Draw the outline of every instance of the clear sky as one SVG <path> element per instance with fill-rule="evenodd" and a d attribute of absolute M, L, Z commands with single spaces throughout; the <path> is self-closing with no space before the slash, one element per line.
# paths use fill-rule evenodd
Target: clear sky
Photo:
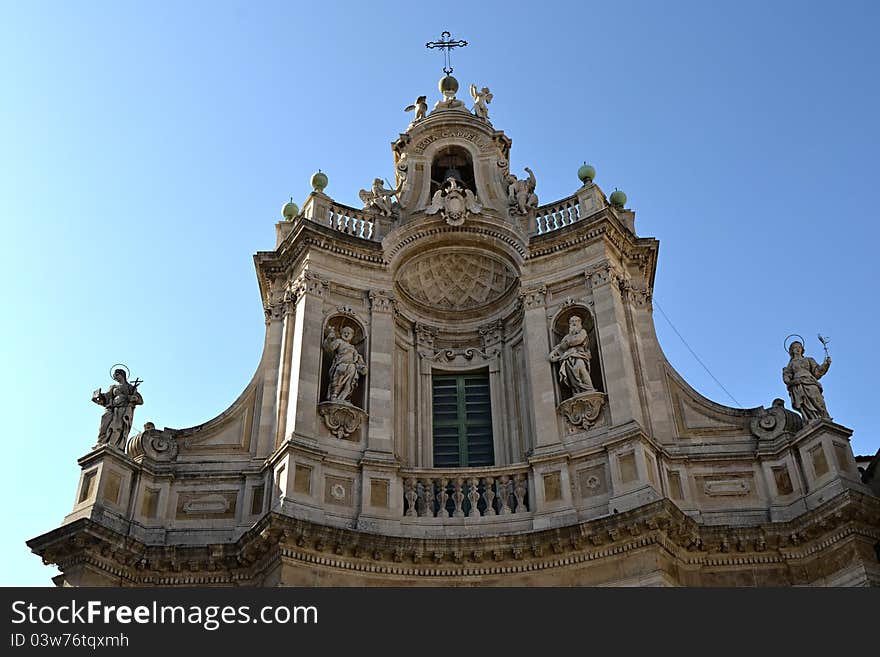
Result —
<path fill-rule="evenodd" d="M 94 444 L 101 409 L 89 401 L 92 390 L 110 385 L 108 368 L 121 360 L 144 382 L 135 422 L 182 428 L 203 422 L 221 412 L 248 383 L 261 353 L 264 323 L 251 254 L 274 247 L 274 224 L 289 195 L 301 204 L 318 167 L 329 175 L 328 195 L 357 206 L 357 191 L 378 176 L 393 179 L 390 145 L 411 119 L 401 110 L 421 94 L 435 100 L 443 58 L 423 45 L 446 29 L 471 44 L 452 58 L 463 92 L 471 82 L 492 88 L 491 120 L 512 139 L 511 169 L 533 168 L 542 203 L 565 197 L 578 189 L 577 168 L 585 160 L 597 168 L 596 182 L 609 194 L 617 186 L 628 194 L 639 234 L 661 240 L 654 299 L 709 368 L 743 407 L 756 407 L 788 395 L 781 381 L 786 334 L 804 334 L 809 355 L 822 356 L 816 333 L 830 335 L 833 366 L 823 381 L 833 419 L 854 429 L 853 451 L 872 455 L 880 446 L 877 345 L 878 204 L 869 191 L 877 188 L 880 4 L 873 2 L 399 2 L 0 2 L 0 191 L 3 375 L 0 379 L 6 471 L 1 479 L 5 526 L 0 552 L 0 585 L 47 585 L 54 572 L 28 551 L 23 541 L 56 527 L 73 506 L 80 457 Z M 721 403 L 735 405 L 694 359 L 658 312 L 654 314 L 660 341 L 670 361 L 698 391 Z"/>

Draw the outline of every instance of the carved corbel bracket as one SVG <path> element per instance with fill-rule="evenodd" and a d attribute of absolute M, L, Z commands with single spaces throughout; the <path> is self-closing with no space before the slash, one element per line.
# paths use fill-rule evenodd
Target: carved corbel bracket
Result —
<path fill-rule="evenodd" d="M 347 403 L 326 401 L 318 404 L 318 412 L 328 429 L 338 440 L 352 440 L 352 436 L 368 418 L 368 414 L 364 410 Z"/>
<path fill-rule="evenodd" d="M 526 289 L 522 289 L 519 293 L 519 297 L 525 310 L 542 307 L 546 304 L 547 287 L 543 285 L 541 286 Z"/>
<path fill-rule="evenodd" d="M 564 401 L 557 407 L 557 411 L 566 421 L 570 433 L 587 430 L 596 425 L 605 403 L 605 393 L 594 391 L 576 395 Z"/>

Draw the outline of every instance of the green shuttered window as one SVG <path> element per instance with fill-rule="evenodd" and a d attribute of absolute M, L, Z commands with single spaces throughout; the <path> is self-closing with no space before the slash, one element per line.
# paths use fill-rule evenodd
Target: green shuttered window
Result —
<path fill-rule="evenodd" d="M 494 456 L 488 371 L 460 374 L 433 374 L 433 445 L 434 467 L 464 467 L 487 466 L 494 464 Z"/>

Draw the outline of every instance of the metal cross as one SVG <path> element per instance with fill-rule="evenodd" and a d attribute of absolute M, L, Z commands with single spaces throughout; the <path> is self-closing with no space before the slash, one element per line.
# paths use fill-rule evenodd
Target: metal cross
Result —
<path fill-rule="evenodd" d="M 444 51 L 445 64 L 443 70 L 446 75 L 450 75 L 453 71 L 450 60 L 450 56 L 452 48 L 459 47 L 464 47 L 468 45 L 468 41 L 460 40 L 455 41 L 451 40 L 451 34 L 447 31 L 443 31 L 439 41 L 426 42 L 426 47 L 430 49 L 439 48 Z"/>

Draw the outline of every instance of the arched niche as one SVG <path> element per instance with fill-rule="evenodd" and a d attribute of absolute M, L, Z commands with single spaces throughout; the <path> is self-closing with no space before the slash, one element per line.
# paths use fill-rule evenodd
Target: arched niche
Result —
<path fill-rule="evenodd" d="M 349 327 L 353 332 L 351 342 L 366 364 L 367 360 L 367 348 L 366 333 L 364 327 L 359 320 L 348 314 L 337 313 L 326 317 L 322 329 L 322 346 L 320 390 L 320 402 L 329 401 L 330 371 L 335 355 L 326 349 L 324 343 L 330 328 L 332 328 L 336 336 L 340 337 L 344 328 Z M 364 409 L 365 405 L 368 371 L 365 376 L 359 376 L 357 384 L 347 402 L 356 407 Z"/>
<path fill-rule="evenodd" d="M 578 304 L 573 304 L 565 307 L 559 311 L 551 321 L 552 348 L 556 347 L 570 331 L 570 319 L 575 316 L 580 318 L 583 329 L 587 331 L 589 350 L 590 350 L 589 373 L 592 384 L 595 390 L 604 393 L 606 389 L 604 381 L 604 376 L 601 364 L 600 352 L 593 314 L 588 307 Z M 557 388 L 557 399 L 561 402 L 574 397 L 572 388 L 560 382 L 559 370 L 562 365 L 561 363 L 554 363 L 553 368 L 555 384 Z"/>
<path fill-rule="evenodd" d="M 465 188 L 469 189 L 476 194 L 477 192 L 473 160 L 470 152 L 466 148 L 456 145 L 450 145 L 442 147 L 434 153 L 431 163 L 430 172 L 430 189 L 429 196 L 433 196 L 436 191 L 442 187 L 448 177 L 453 177 L 462 183 Z"/>

